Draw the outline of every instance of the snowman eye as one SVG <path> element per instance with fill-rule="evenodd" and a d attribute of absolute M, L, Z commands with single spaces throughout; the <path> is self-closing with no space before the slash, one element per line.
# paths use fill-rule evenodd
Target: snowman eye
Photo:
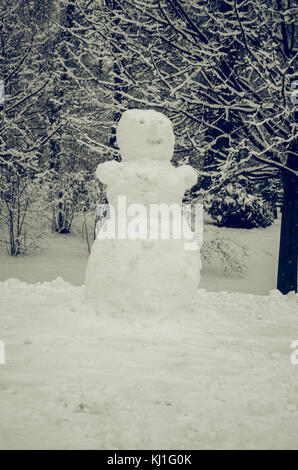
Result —
<path fill-rule="evenodd" d="M 165 123 L 162 119 L 161 121 L 160 119 L 159 124 L 163 126 Z"/>
<path fill-rule="evenodd" d="M 142 117 L 139 121 L 140 124 L 144 124 L 145 122 L 145 121 Z"/>

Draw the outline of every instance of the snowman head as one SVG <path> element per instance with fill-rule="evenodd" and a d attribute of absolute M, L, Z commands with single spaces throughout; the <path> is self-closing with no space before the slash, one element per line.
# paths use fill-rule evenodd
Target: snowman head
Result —
<path fill-rule="evenodd" d="M 123 161 L 128 161 L 141 160 L 145 158 L 164 161 L 168 161 L 173 157 L 175 139 L 171 121 L 163 114 L 153 110 L 146 110 L 132 109 L 123 113 L 118 125 L 116 134 L 118 143 Z"/>

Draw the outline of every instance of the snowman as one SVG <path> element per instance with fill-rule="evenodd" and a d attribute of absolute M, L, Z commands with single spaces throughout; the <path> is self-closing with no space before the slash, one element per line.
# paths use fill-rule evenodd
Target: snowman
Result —
<path fill-rule="evenodd" d="M 198 287 L 201 264 L 199 251 L 185 249 L 184 230 L 175 230 L 185 226 L 185 218 L 182 214 L 182 200 L 186 189 L 190 188 L 197 182 L 197 175 L 194 169 L 186 165 L 175 167 L 171 164 L 175 140 L 171 122 L 164 114 L 151 110 L 142 110 L 132 109 L 123 113 L 118 125 L 116 135 L 122 158 L 122 162 L 110 161 L 98 165 L 96 172 L 98 179 L 107 186 L 106 191 L 111 210 L 109 219 L 99 233 L 95 240 L 89 257 L 86 274 L 86 297 L 97 312 L 109 311 L 116 314 L 127 311 L 139 313 L 155 312 L 168 313 L 178 308 L 187 308 Z M 164 234 L 160 228 L 165 219 L 165 215 L 169 216 Z M 136 218 L 136 205 L 139 212 Z M 141 225 L 143 230 L 136 231 Z M 189 236 L 190 229 L 187 223 Z M 177 236 L 178 231 L 182 236 Z"/>

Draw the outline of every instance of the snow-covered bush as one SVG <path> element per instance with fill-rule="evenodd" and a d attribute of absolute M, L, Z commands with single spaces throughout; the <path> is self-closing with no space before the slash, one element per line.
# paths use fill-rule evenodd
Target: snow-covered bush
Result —
<path fill-rule="evenodd" d="M 41 222 L 45 212 L 44 202 L 42 188 L 37 177 L 31 177 L 24 171 L 20 172 L 11 170 L 5 172 L 3 167 L 1 167 L 0 176 L 0 219 L 1 233 L 0 242 L 6 244 L 8 253 L 12 256 L 24 255 L 33 252 L 40 247 L 40 240 L 45 230 L 40 228 L 43 224 Z"/>
<path fill-rule="evenodd" d="M 53 172 L 46 183 L 48 190 L 48 196 L 52 208 L 53 220 L 53 230 L 59 233 L 70 233 L 73 220 L 76 212 L 89 210 L 90 206 L 90 194 L 91 188 L 94 193 L 94 188 L 90 181 L 90 177 L 89 173 L 83 170 L 60 173 Z"/>
<path fill-rule="evenodd" d="M 209 264 L 218 261 L 222 265 L 225 272 L 236 272 L 241 274 L 245 273 L 247 269 L 246 260 L 248 255 L 247 251 L 248 247 L 239 241 L 232 239 L 228 237 L 217 237 L 212 240 L 208 241 L 204 241 L 201 251 L 202 260 Z"/>
<path fill-rule="evenodd" d="M 247 192 L 246 188 L 236 183 L 234 184 L 229 184 L 207 195 L 204 204 L 207 211 L 219 226 L 242 228 L 266 227 L 272 224 L 273 220 L 273 214 L 271 205 L 266 202 L 262 197 Z"/>

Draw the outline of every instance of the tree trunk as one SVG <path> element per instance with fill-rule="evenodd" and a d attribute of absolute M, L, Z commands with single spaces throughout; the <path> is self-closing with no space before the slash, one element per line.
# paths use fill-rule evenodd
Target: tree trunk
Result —
<path fill-rule="evenodd" d="M 292 291 L 297 292 L 297 274 L 298 266 L 297 262 L 298 254 L 298 177 L 288 171 L 284 170 L 283 175 L 284 195 L 282 217 L 280 243 L 278 277 L 278 282 L 277 287 L 283 294 L 287 294 Z M 288 161 L 288 166 L 293 169 L 298 170 L 298 159 L 296 155 L 290 154 Z"/>
<path fill-rule="evenodd" d="M 113 120 L 116 125 L 119 121 L 122 114 L 120 110 L 122 102 L 123 101 L 121 91 L 128 92 L 127 87 L 123 83 L 122 74 L 118 63 L 114 61 L 113 65 L 114 79 L 114 95 L 113 97 L 116 110 L 114 113 Z M 118 0 L 106 0 L 106 6 L 112 11 L 121 11 L 121 7 Z M 113 127 L 109 141 L 109 146 L 112 148 L 116 148 L 116 129 L 117 128 Z M 121 42 L 122 38 L 115 33 L 112 36 L 114 41 L 119 45 Z M 117 27 L 120 23 L 120 19 L 116 17 L 113 20 L 114 25 Z M 118 53 L 119 55 L 119 50 L 112 45 L 112 50 L 116 57 Z M 113 156 L 115 160 L 115 152 Z"/>

